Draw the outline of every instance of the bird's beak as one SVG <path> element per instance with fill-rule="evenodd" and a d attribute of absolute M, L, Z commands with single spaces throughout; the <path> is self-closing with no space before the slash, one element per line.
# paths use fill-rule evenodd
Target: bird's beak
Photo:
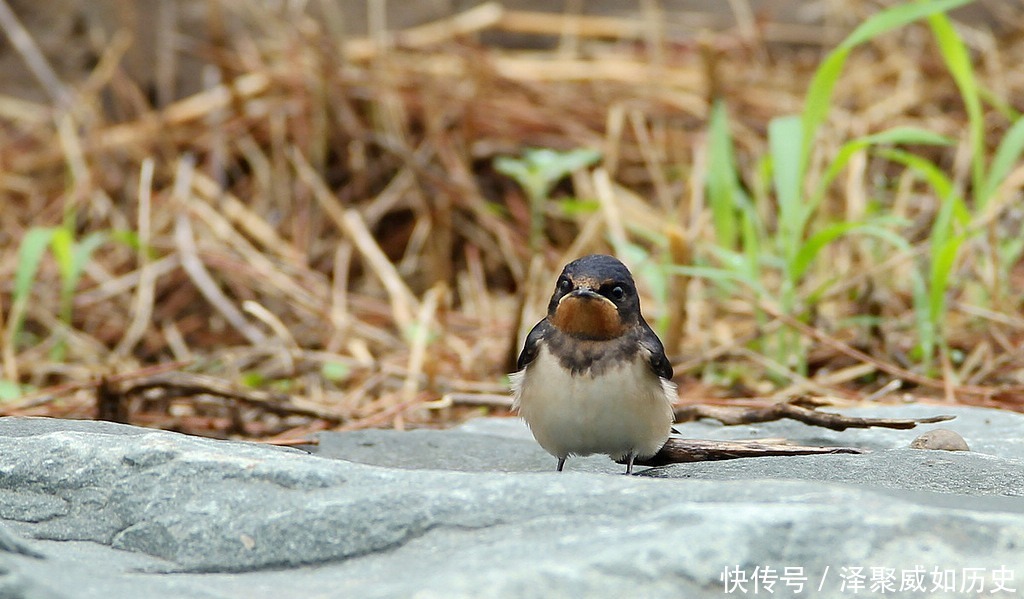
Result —
<path fill-rule="evenodd" d="M 603 299 L 601 295 L 587 287 L 581 287 L 583 288 L 578 288 L 566 295 L 573 297 L 583 299 Z"/>

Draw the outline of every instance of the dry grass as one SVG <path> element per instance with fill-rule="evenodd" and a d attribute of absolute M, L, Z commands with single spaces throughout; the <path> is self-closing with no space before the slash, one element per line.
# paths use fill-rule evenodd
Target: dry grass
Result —
<path fill-rule="evenodd" d="M 830 15 L 827 27 L 802 29 L 742 19 L 738 27 L 693 35 L 657 26 L 657 14 L 628 19 L 564 17 L 505 11 L 491 3 L 438 24 L 344 41 L 329 33 L 330 18 L 271 11 L 261 3 L 223 3 L 220 8 L 237 26 L 228 37 L 206 39 L 190 50 L 207 60 L 203 92 L 156 107 L 147 98 L 167 95 L 141 88 L 119 67 L 125 40 L 110 38 L 96 67 L 75 89 L 68 111 L 0 96 L 0 300 L 4 308 L 3 377 L 27 386 L 27 395 L 0 404 L 0 413 L 93 417 L 98 399 L 118 403 L 130 422 L 206 434 L 296 438 L 325 427 L 437 426 L 508 409 L 505 379 L 523 330 L 538 318 L 556 271 L 571 257 L 627 241 L 646 247 L 655 262 L 707 259 L 714 239 L 703 188 L 710 97 L 727 98 L 743 181 L 755 185 L 769 118 L 798 111 L 810 76 L 824 50 L 858 14 Z M 984 305 L 958 285 L 949 316 L 950 345 L 961 354 L 937 375 L 918 371 L 907 355 L 912 343 L 906 271 L 920 255 L 893 255 L 880 262 L 854 241 L 833 246 L 815 277 L 842 274 L 800 333 L 813 346 L 808 374 L 793 373 L 747 344 L 766 331 L 753 316 L 757 301 L 742 295 L 725 297 L 704 280 L 675 277 L 667 301 L 644 300 L 649 316 L 668 316 L 667 345 L 677 367 L 683 402 L 812 394 L 847 401 L 933 397 L 1022 410 L 1024 320 L 1021 311 L 1024 265 L 1011 266 L 1010 295 L 1002 305 Z M 813 161 L 827 162 L 843 140 L 897 125 L 914 125 L 961 140 L 959 146 L 923 150 L 962 185 L 969 176 L 964 110 L 924 26 L 911 26 L 853 52 Z M 79 240 L 91 232 L 132 232 L 138 246 L 109 239 L 87 261 L 68 325 L 58 317 L 60 274 L 54 261 L 44 258 L 17 344 L 10 342 L 13 281 L 18 265 L 18 243 L 31 228 L 65 223 Z M 573 175 L 554 195 L 598 199 L 599 209 L 568 214 L 557 201 L 547 205 L 547 244 L 537 256 L 528 251 L 529 209 L 521 190 L 492 168 L 492 158 L 527 147 L 599 148 L 604 157 L 600 167 Z M 920 249 L 937 204 L 924 187 L 866 155 L 856 158 L 828 195 L 826 211 L 854 221 L 878 201 L 909 222 L 908 239 Z M 964 30 L 980 81 L 1017 111 L 1024 110 L 1024 21 L 1018 17 L 999 38 L 982 28 Z M 999 236 L 1020 230 L 1023 168 L 1013 170 L 991 219 Z M 560 35 L 555 50 L 515 50 L 480 44 L 479 34 L 496 31 Z M 987 281 L 981 246 L 958 265 L 957 281 Z M 1008 127 L 1007 117 L 988 107 L 988 131 L 997 136 Z M 853 326 L 850 318 L 869 312 L 884 319 L 875 327 Z M 793 326 L 782 314 L 768 328 Z"/>

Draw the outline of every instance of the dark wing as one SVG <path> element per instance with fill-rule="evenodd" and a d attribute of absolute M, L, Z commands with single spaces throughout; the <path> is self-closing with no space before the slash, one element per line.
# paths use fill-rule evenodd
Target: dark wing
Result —
<path fill-rule="evenodd" d="M 673 375 L 673 369 L 671 364 L 665 354 L 664 346 L 658 337 L 645 321 L 641 318 L 640 322 L 641 328 L 640 339 L 640 343 L 642 347 L 649 351 L 650 355 L 649 360 L 651 368 L 658 376 L 667 380 L 671 380 Z"/>
<path fill-rule="evenodd" d="M 517 369 L 521 370 L 534 360 L 538 353 L 539 349 L 539 342 L 552 330 L 552 326 L 545 318 L 536 324 L 526 338 L 523 349 L 520 354 L 517 361 Z"/>

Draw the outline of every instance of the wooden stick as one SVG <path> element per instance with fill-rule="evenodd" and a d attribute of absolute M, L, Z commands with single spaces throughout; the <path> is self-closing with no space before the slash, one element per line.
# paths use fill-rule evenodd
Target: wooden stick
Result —
<path fill-rule="evenodd" d="M 864 454 L 869 450 L 850 447 L 828 447 L 791 445 L 780 443 L 768 443 L 757 441 L 724 441 L 670 438 L 659 452 L 652 457 L 635 461 L 639 465 L 651 466 L 704 461 L 716 461 L 743 458 L 777 456 L 850 454 Z"/>
<path fill-rule="evenodd" d="M 752 408 L 697 405 L 682 407 L 675 410 L 675 422 L 683 422 L 706 418 L 714 419 L 726 425 L 735 425 L 765 422 L 787 419 L 796 420 L 812 426 L 819 426 L 842 432 L 848 428 L 869 428 L 874 427 L 896 429 L 911 429 L 920 424 L 929 424 L 951 420 L 956 416 L 946 415 L 914 419 L 866 418 L 848 416 L 830 412 L 824 412 L 784 402 L 761 408 Z"/>
<path fill-rule="evenodd" d="M 0 415 L 11 415 L 22 411 L 41 406 L 54 400 L 64 397 L 81 390 L 97 387 L 102 381 L 94 379 L 88 381 L 67 383 L 46 388 L 35 393 L 24 396 L 17 400 L 3 403 L 0 407 Z M 143 378 L 171 370 L 176 370 L 189 365 L 190 361 L 176 361 L 151 366 L 117 375 L 109 376 L 104 379 L 109 383 L 113 383 L 125 381 L 135 378 Z"/>
<path fill-rule="evenodd" d="M 227 381 L 212 376 L 180 372 L 170 372 L 126 381 L 116 390 L 124 397 L 156 389 L 161 391 L 164 396 L 182 396 L 211 395 L 242 402 L 279 415 L 297 415 L 321 419 L 334 423 L 344 422 L 345 417 L 338 413 L 320 408 L 314 405 L 297 405 L 285 394 L 239 388 Z"/>

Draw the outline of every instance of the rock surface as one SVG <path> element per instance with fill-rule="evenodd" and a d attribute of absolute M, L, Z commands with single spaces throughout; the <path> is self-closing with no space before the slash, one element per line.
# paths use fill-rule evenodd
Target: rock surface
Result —
<path fill-rule="evenodd" d="M 1024 591 L 1024 415 L 989 410 L 927 406 L 851 410 L 855 415 L 901 417 L 953 413 L 959 417 L 940 426 L 961 434 L 974 451 L 952 452 L 908 449 L 911 440 L 937 424 L 909 431 L 875 430 L 833 432 L 787 421 L 729 428 L 702 421 L 677 427 L 685 437 L 732 439 L 784 437 L 803 444 L 850 445 L 872 449 L 871 454 L 766 458 L 672 465 L 621 477 L 622 467 L 601 456 L 569 459 L 566 473 L 553 473 L 555 460 L 538 447 L 518 419 L 480 419 L 451 431 L 325 433 L 312 452 L 198 438 L 100 422 L 0 418 L 0 597 L 232 597 L 333 596 L 356 597 L 659 597 L 748 596 L 845 596 L 886 594 L 925 597 L 1015 596 Z"/>
<path fill-rule="evenodd" d="M 947 429 L 936 429 L 922 434 L 911 442 L 910 448 L 917 449 L 928 449 L 950 451 L 971 451 L 965 440 L 957 432 Z"/>

